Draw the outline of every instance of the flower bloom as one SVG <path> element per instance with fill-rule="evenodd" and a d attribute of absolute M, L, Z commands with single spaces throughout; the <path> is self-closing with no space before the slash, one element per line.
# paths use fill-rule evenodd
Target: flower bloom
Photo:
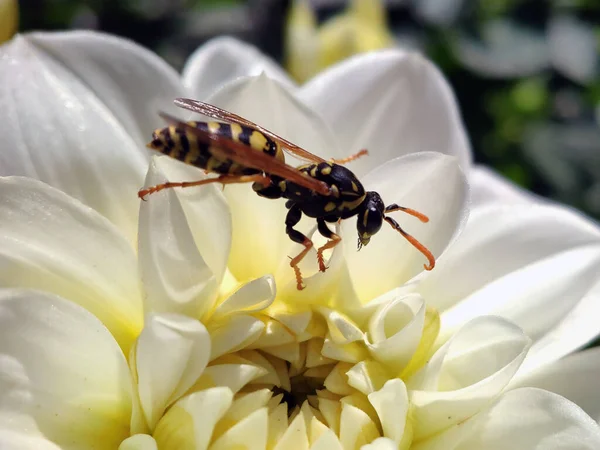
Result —
<path fill-rule="evenodd" d="M 314 253 L 306 258 L 306 290 L 298 293 L 286 257 L 297 252 L 284 233 L 282 203 L 258 198 L 245 186 L 160 191 L 141 204 L 135 199 L 149 161 L 142 149 L 151 129 L 160 125 L 152 111 L 167 108 L 171 98 L 209 89 L 197 80 L 215 83 L 223 66 L 211 64 L 222 41 L 200 50 L 184 72 L 185 90 L 175 74 L 150 54 L 118 39 L 87 33 L 22 36 L 5 47 L 0 73 L 5 133 L 15 153 L 0 152 L 5 176 L 0 183 L 1 272 L 0 329 L 0 442 L 11 448 L 257 448 L 463 449 L 468 448 L 597 448 L 600 438 L 597 423 L 564 398 L 537 389 L 510 390 L 518 379 L 581 346 L 597 334 L 590 312 L 596 294 L 599 232 L 595 225 L 557 206 L 492 202 L 474 211 L 466 222 L 466 184 L 458 163 L 470 174 L 470 155 L 451 94 L 438 72 L 420 57 L 393 50 L 344 63 L 301 88 L 263 76 L 233 80 L 207 100 L 243 115 L 324 157 L 338 157 L 366 145 L 373 155 L 350 166 L 367 188 L 379 191 L 385 200 L 420 209 L 432 219 L 426 226 L 406 218 L 406 228 L 440 256 L 435 272 L 422 273 L 423 257 L 391 230 L 382 230 L 359 255 L 354 248 L 356 225 L 346 220 L 340 231 L 345 242 L 328 255 L 329 271 L 316 273 Z M 144 184 L 202 178 L 200 171 L 165 157 L 153 157 Z M 382 83 L 364 76 L 377 63 Z M 540 232 L 539 223 L 556 225 Z"/>
<path fill-rule="evenodd" d="M 356 54 L 392 47 L 394 43 L 394 39 L 387 27 L 385 6 L 381 0 L 351 0 L 345 11 L 328 20 L 321 27 L 317 26 L 316 16 L 309 2 L 302 0 L 295 0 L 292 4 L 288 18 L 285 44 L 287 69 L 296 80 L 304 82 L 325 68 L 344 59 Z"/>

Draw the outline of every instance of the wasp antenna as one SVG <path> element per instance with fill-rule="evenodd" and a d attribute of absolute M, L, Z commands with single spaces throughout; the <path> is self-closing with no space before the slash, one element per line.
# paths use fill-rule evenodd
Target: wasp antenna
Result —
<path fill-rule="evenodd" d="M 435 258 L 431 252 L 422 244 L 415 238 L 403 230 L 396 221 L 392 218 L 387 216 L 383 218 L 397 231 L 412 245 L 424 255 L 428 259 L 429 265 L 424 264 L 424 269 L 430 271 L 435 267 Z"/>
<path fill-rule="evenodd" d="M 385 208 L 385 212 L 388 213 L 397 211 L 401 211 L 418 218 L 421 222 L 426 223 L 429 221 L 429 218 L 424 214 L 417 211 L 413 209 L 400 206 L 396 204 L 391 204 Z"/>
<path fill-rule="evenodd" d="M 334 158 L 330 160 L 332 162 L 336 164 L 341 165 L 348 163 L 368 154 L 368 150 L 366 149 L 361 149 L 360 151 L 345 158 L 341 159 L 336 159 Z"/>

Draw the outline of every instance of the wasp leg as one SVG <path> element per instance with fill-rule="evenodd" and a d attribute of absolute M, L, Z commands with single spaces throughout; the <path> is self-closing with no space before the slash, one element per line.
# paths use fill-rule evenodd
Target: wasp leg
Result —
<path fill-rule="evenodd" d="M 360 150 L 360 151 L 345 158 L 339 159 L 331 159 L 330 161 L 336 164 L 341 165 L 348 163 L 368 154 L 368 150 L 364 149 Z"/>
<path fill-rule="evenodd" d="M 261 174 L 254 175 L 246 175 L 240 176 L 222 175 L 216 178 L 213 178 L 190 182 L 169 182 L 153 186 L 149 188 L 140 190 L 138 193 L 138 197 L 144 200 L 146 196 L 160 191 L 164 189 L 179 187 L 184 188 L 203 185 L 216 182 L 221 183 L 224 185 L 229 184 L 242 183 L 257 182 L 267 186 L 270 184 L 270 178 Z"/>
<path fill-rule="evenodd" d="M 297 289 L 300 290 L 304 289 L 301 273 L 298 265 L 308 252 L 313 246 L 313 243 L 307 236 L 292 228 L 299 223 L 302 213 L 299 207 L 295 205 L 293 205 L 288 212 L 285 220 L 286 228 L 286 232 L 292 241 L 303 245 L 304 248 L 298 255 L 291 259 L 290 264 L 294 271 L 297 284 Z"/>
<path fill-rule="evenodd" d="M 328 249 L 332 249 L 341 241 L 341 237 L 329 229 L 324 219 L 322 218 L 318 218 L 317 221 L 319 233 L 323 236 L 330 240 L 319 248 L 317 252 L 317 259 L 319 266 L 319 270 L 324 273 L 327 269 L 324 262 L 323 252 Z"/>

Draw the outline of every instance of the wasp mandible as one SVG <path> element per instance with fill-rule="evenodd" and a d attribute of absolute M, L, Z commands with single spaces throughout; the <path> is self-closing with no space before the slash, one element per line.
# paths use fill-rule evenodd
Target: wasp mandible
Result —
<path fill-rule="evenodd" d="M 294 228 L 300 221 L 303 214 L 316 219 L 318 230 L 328 241 L 316 251 L 319 268 L 323 273 L 327 269 L 323 254 L 325 250 L 334 248 L 342 239 L 330 229 L 328 225 L 357 215 L 358 249 L 368 244 L 372 236 L 380 230 L 384 221 L 397 231 L 428 259 L 425 270 L 432 270 L 435 265 L 435 258 L 428 249 L 412 236 L 403 230 L 397 222 L 387 214 L 397 211 L 408 213 L 425 223 L 429 220 L 427 216 L 415 210 L 393 204 L 386 206 L 378 193 L 373 191 L 366 191 L 355 175 L 342 165 L 368 153 L 364 150 L 344 159 L 326 160 L 294 144 L 259 125 L 240 116 L 212 105 L 192 99 L 178 98 L 175 105 L 220 121 L 216 122 L 191 121 L 187 123 L 166 114 L 160 115 L 172 125 L 154 131 L 153 138 L 148 147 L 183 162 L 219 175 L 214 178 L 185 182 L 169 182 L 140 190 L 138 194 L 141 199 L 152 193 L 168 188 L 198 186 L 215 182 L 227 184 L 252 182 L 254 191 L 261 197 L 272 199 L 287 198 L 285 206 L 288 210 L 285 221 L 286 231 L 291 240 L 304 246 L 303 250 L 289 262 L 294 271 L 298 290 L 304 289 L 301 272 L 298 265 L 313 246 L 313 242 L 306 236 Z M 284 151 L 305 160 L 307 164 L 295 168 L 285 163 Z"/>

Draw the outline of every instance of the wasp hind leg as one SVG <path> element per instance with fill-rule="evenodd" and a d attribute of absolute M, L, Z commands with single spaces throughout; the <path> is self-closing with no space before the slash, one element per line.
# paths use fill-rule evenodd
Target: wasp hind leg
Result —
<path fill-rule="evenodd" d="M 321 235 L 330 240 L 319 248 L 317 252 L 317 259 L 319 266 L 319 270 L 324 273 L 327 269 L 324 260 L 323 253 L 325 250 L 334 248 L 341 240 L 341 237 L 329 229 L 324 219 L 319 217 L 317 220 L 318 229 Z"/>
<path fill-rule="evenodd" d="M 290 265 L 294 271 L 298 290 L 304 289 L 304 287 L 301 272 L 298 265 L 310 250 L 313 246 L 313 242 L 310 239 L 300 232 L 292 228 L 299 223 L 302 216 L 302 212 L 298 206 L 292 205 L 287 214 L 285 222 L 286 226 L 286 232 L 291 240 L 304 246 L 304 248 L 298 255 L 293 258 L 291 258 Z"/>
<path fill-rule="evenodd" d="M 220 183 L 224 185 L 229 184 L 243 183 L 256 182 L 262 184 L 266 187 L 270 184 L 270 178 L 261 174 L 254 175 L 244 175 L 240 176 L 222 175 L 216 178 L 213 178 L 190 182 L 169 182 L 156 185 L 139 191 L 137 196 L 143 200 L 147 196 L 165 189 L 178 187 L 183 188 L 204 185 L 211 183 Z"/>

